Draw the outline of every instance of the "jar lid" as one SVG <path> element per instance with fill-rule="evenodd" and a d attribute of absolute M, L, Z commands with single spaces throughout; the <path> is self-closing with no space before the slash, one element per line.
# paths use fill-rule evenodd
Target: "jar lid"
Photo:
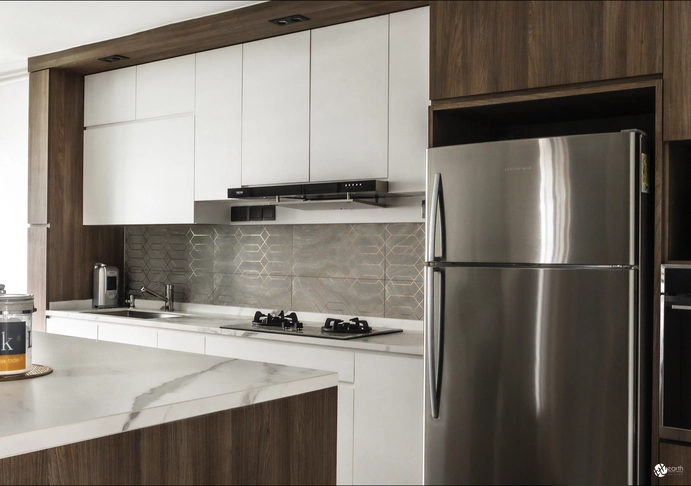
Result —
<path fill-rule="evenodd" d="M 0 284 L 0 311 L 18 311 L 24 313 L 31 313 L 35 312 L 34 303 L 34 296 L 30 294 L 5 294 L 4 285 Z"/>

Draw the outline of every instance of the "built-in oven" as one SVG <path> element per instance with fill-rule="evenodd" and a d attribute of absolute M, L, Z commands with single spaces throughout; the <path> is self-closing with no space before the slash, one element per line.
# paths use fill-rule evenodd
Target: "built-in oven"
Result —
<path fill-rule="evenodd" d="M 661 315 L 660 354 L 660 413 L 659 434 L 660 438 L 691 442 L 691 265 L 678 265 L 668 264 L 661 267 Z"/>

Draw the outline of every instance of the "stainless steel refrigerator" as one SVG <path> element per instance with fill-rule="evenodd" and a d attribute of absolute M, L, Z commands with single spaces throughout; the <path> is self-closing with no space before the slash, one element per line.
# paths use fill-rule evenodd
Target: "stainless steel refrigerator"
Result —
<path fill-rule="evenodd" d="M 652 325 L 652 281 L 649 243 L 652 213 L 652 166 L 645 152 L 645 136 L 637 130 L 623 132 L 472 144 L 429 149 L 427 167 L 425 285 L 425 372 L 424 479 L 426 484 L 598 484 L 649 483 L 650 330 Z"/>

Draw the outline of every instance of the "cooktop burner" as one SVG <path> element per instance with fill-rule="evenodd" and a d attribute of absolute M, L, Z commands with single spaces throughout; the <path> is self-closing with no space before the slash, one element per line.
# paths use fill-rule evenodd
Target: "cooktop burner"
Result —
<path fill-rule="evenodd" d="M 369 326 L 367 321 L 354 317 L 348 320 L 327 317 L 323 326 L 313 325 L 303 325 L 294 311 L 287 314 L 281 310 L 265 314 L 259 311 L 256 312 L 251 323 L 229 324 L 220 326 L 221 328 L 250 331 L 300 335 L 308 337 L 315 337 L 335 339 L 351 339 L 391 333 L 402 332 L 402 329 L 384 328 L 375 329 Z"/>

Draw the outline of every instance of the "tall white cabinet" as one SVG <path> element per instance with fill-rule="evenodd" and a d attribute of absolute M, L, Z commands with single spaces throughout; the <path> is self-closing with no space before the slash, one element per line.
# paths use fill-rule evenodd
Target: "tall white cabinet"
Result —
<path fill-rule="evenodd" d="M 194 158 L 195 176 L 195 201 L 227 199 L 227 188 L 241 186 L 242 126 L 242 45 L 224 48 L 198 53 L 196 59 L 195 153 Z"/>
<path fill-rule="evenodd" d="M 388 175 L 388 72 L 389 16 L 385 15 L 313 30 L 311 56 L 312 65 L 311 86 L 312 106 L 311 115 L 310 162 L 310 181 L 328 181 L 350 179 L 386 179 Z"/>
<path fill-rule="evenodd" d="M 309 180 L 310 158 L 310 30 L 243 44 L 243 100 L 242 123 L 242 185 L 248 185 L 301 182 Z"/>

